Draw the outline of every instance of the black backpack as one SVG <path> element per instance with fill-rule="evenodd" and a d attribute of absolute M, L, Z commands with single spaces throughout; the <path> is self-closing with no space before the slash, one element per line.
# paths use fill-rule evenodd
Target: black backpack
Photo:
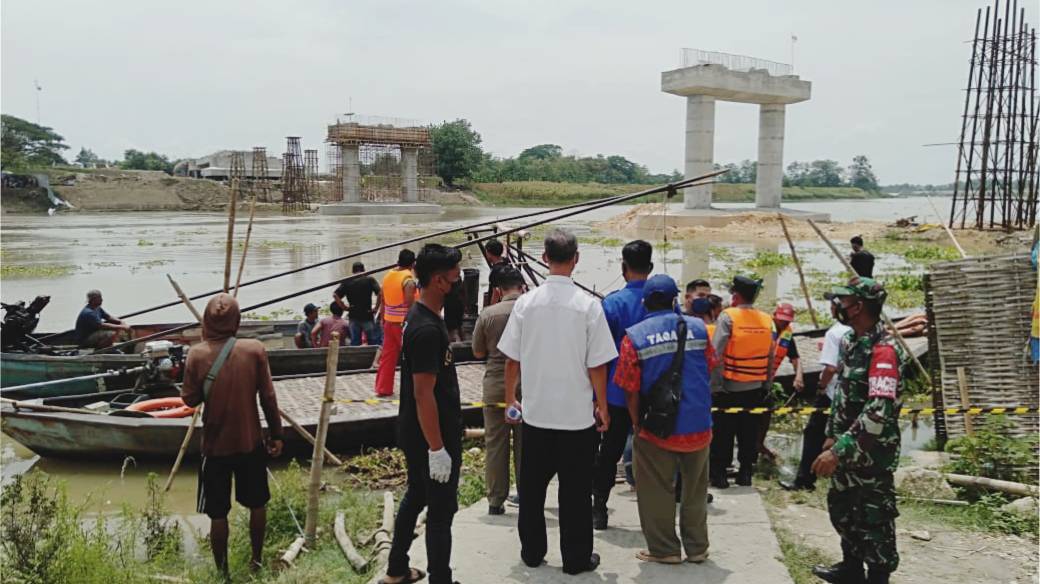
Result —
<path fill-rule="evenodd" d="M 682 395 L 682 372 L 684 363 L 687 326 L 684 318 L 680 316 L 677 327 L 677 348 L 670 367 L 652 385 L 647 395 L 642 396 L 640 426 L 659 438 L 666 439 L 674 432 Z"/>

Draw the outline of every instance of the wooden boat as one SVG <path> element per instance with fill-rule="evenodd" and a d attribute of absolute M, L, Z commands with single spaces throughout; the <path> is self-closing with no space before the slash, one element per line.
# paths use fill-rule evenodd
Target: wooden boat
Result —
<path fill-rule="evenodd" d="M 190 419 L 163 419 L 80 413 L 56 413 L 16 409 L 5 403 L 0 410 L 0 426 L 3 432 L 42 456 L 86 458 L 120 458 L 126 456 L 161 458 L 171 458 L 176 455 Z M 393 444 L 398 408 L 397 404 L 389 401 L 370 403 L 344 403 L 337 401 L 330 423 L 328 446 L 332 451 L 355 451 L 362 446 L 381 446 Z M 323 375 L 277 380 L 275 385 L 280 407 L 311 433 L 316 428 L 324 381 Z M 460 363 L 457 367 L 465 421 L 469 425 L 482 425 L 481 406 L 473 404 L 482 398 L 483 363 Z M 822 368 L 818 364 L 820 330 L 796 334 L 808 395 L 813 391 Z M 342 373 L 337 379 L 336 400 L 373 400 L 374 373 L 367 371 Z M 38 403 L 68 407 L 80 407 L 114 397 L 118 392 L 49 398 L 33 401 Z M 287 447 L 298 452 L 309 452 L 310 445 L 287 427 L 286 431 Z M 777 373 L 776 380 L 787 388 L 792 386 L 794 371 L 786 360 Z M 921 356 L 927 351 L 927 338 L 906 339 L 916 355 Z M 197 453 L 199 436 L 196 432 L 189 453 Z"/>
<path fill-rule="evenodd" d="M 2 353 L 0 357 L 0 388 L 67 378 L 135 367 L 145 364 L 145 358 L 140 354 L 103 353 L 99 354 L 45 355 L 26 353 Z M 326 353 L 324 349 L 296 349 L 293 342 L 297 321 L 245 321 L 240 327 L 238 337 L 260 339 L 267 347 L 272 376 L 298 375 L 325 371 Z M 100 392 L 133 387 L 137 379 L 132 374 L 112 378 L 77 381 L 51 386 L 12 391 L 0 389 L 0 395 L 10 399 L 29 399 Z M 374 345 L 340 348 L 338 370 L 345 371 L 371 368 L 377 349 Z M 179 344 L 189 345 L 201 341 L 201 327 L 192 327 L 176 334 L 168 339 Z M 180 326 L 174 323 L 141 325 L 133 327 L 134 338 Z M 456 345 L 455 349 L 460 361 L 472 360 L 469 343 Z"/>

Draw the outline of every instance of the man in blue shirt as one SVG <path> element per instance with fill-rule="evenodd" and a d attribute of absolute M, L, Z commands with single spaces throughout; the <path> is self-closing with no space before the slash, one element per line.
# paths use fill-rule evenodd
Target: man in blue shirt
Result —
<path fill-rule="evenodd" d="M 100 291 L 95 289 L 87 292 L 87 304 L 79 313 L 75 327 L 75 331 L 79 346 L 83 348 L 101 349 L 112 345 L 117 335 L 130 332 L 130 326 L 122 321 L 109 315 L 101 306 L 103 299 Z"/>
<path fill-rule="evenodd" d="M 627 409 L 625 391 L 614 382 L 614 375 L 617 364 L 616 358 L 609 366 L 607 392 L 608 410 L 612 422 L 607 431 L 602 434 L 596 458 L 593 477 L 593 528 L 599 530 L 607 529 L 607 501 L 615 481 L 617 465 L 622 456 L 631 428 L 631 422 Z M 627 328 L 641 321 L 647 315 L 643 302 L 643 288 L 653 267 L 651 243 L 641 240 L 635 240 L 625 245 L 622 250 L 622 274 L 626 282 L 625 287 L 610 294 L 603 300 L 603 308 L 616 348 L 620 346 Z"/>

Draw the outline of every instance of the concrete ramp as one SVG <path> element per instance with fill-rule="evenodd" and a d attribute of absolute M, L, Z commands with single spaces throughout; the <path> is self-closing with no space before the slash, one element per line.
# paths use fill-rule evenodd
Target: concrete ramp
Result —
<path fill-rule="evenodd" d="M 715 492 L 715 502 L 709 506 L 709 559 L 701 564 L 662 565 L 641 562 L 633 556 L 646 546 L 640 529 L 635 494 L 622 484 L 616 488 L 610 502 L 610 530 L 595 532 L 594 551 L 601 555 L 601 565 L 596 571 L 575 576 L 564 575 L 559 547 L 558 508 L 553 504 L 556 500 L 554 481 L 547 499 L 546 515 L 549 540 L 547 564 L 532 570 L 520 560 L 516 507 L 508 506 L 506 516 L 488 516 L 486 499 L 456 514 L 453 530 L 454 540 L 452 559 L 455 580 L 465 583 L 587 583 L 720 584 L 754 583 L 759 584 L 792 584 L 789 573 L 780 560 L 781 552 L 758 492 L 749 487 L 737 487 Z M 426 554 L 423 537 L 414 540 L 410 555 L 412 566 L 426 569 Z"/>

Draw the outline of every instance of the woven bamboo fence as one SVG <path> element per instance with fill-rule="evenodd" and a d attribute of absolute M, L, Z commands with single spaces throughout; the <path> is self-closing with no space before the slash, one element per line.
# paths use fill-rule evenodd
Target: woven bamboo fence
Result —
<path fill-rule="evenodd" d="M 1040 388 L 1037 365 L 1030 362 L 1028 344 L 1032 303 L 1037 291 L 1037 279 L 1026 252 L 1012 255 L 971 258 L 931 265 L 926 283 L 926 294 L 934 332 L 930 353 L 938 358 L 938 376 L 932 380 L 946 407 L 1037 407 Z M 1012 431 L 1015 435 L 1035 437 L 1039 429 L 1037 414 L 1008 415 L 1014 426 Z M 944 423 L 946 432 L 951 438 L 965 434 L 964 415 L 947 415 L 936 424 Z M 964 368 L 967 378 L 967 404 L 962 401 L 957 369 Z M 985 421 L 985 415 L 974 415 L 972 419 L 976 427 Z"/>

